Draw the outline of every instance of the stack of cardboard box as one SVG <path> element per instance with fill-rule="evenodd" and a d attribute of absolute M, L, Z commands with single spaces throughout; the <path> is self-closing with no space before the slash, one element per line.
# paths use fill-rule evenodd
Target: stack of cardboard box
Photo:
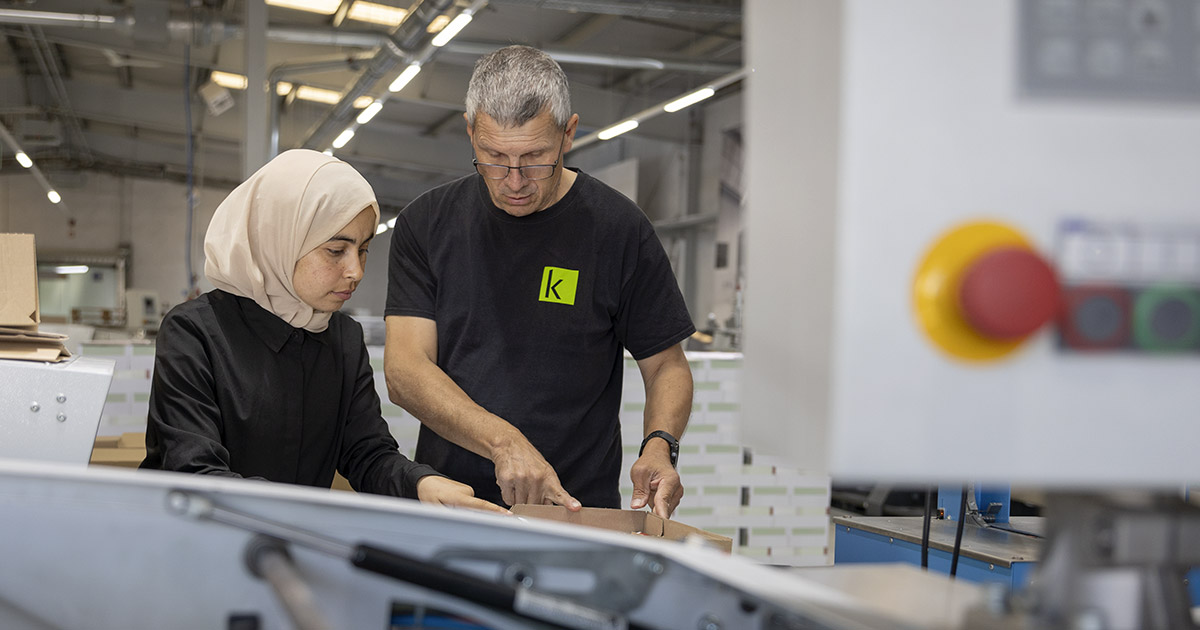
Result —
<path fill-rule="evenodd" d="M 38 301 L 37 266 L 34 237 L 30 234 L 0 234 L 0 359 L 16 359 L 51 362 L 61 361 L 71 357 L 70 352 L 65 347 L 66 335 L 37 331 L 40 320 Z"/>

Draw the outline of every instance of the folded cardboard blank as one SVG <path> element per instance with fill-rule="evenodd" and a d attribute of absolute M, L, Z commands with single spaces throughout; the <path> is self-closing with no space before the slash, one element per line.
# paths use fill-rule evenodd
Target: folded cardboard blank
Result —
<path fill-rule="evenodd" d="M 37 274 L 34 238 L 33 234 L 0 234 L 0 327 L 23 327 L 36 326 L 39 322 Z"/>
<path fill-rule="evenodd" d="M 594 527 L 621 532 L 642 534 L 648 536 L 681 541 L 692 535 L 699 537 L 709 544 L 726 552 L 732 551 L 732 542 L 730 538 L 714 534 L 671 520 L 665 520 L 647 511 L 638 511 L 598 508 L 583 508 L 578 512 L 572 512 L 562 506 L 522 504 L 511 507 L 512 512 L 519 516 L 528 516 Z"/>

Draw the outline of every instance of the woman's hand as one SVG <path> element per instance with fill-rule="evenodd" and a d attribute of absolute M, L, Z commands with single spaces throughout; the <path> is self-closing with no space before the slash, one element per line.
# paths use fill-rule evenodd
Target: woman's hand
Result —
<path fill-rule="evenodd" d="M 417 484 L 417 492 L 419 500 L 427 503 L 455 507 L 460 507 L 511 515 L 510 511 L 492 503 L 475 497 L 471 487 L 448 478 L 435 475 L 427 475 L 419 480 Z"/>

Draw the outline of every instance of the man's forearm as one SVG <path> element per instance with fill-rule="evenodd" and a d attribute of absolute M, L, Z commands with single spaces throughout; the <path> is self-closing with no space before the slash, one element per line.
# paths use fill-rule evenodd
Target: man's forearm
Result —
<path fill-rule="evenodd" d="M 386 374 L 389 397 L 394 403 L 401 406 L 442 437 L 485 458 L 492 459 L 494 451 L 513 439 L 523 439 L 519 431 L 505 420 L 489 412 L 476 403 L 434 363 L 424 358 L 405 357 L 403 368 L 388 367 Z"/>
<path fill-rule="evenodd" d="M 693 383 L 690 367 L 679 350 L 679 358 L 667 361 L 652 373 L 645 374 L 647 400 L 644 413 L 644 436 L 656 430 L 662 430 L 679 439 L 685 430 L 691 413 L 693 393 Z"/>

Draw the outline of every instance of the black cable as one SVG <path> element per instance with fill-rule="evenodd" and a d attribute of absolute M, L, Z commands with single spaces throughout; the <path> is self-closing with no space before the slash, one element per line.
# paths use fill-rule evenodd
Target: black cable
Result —
<path fill-rule="evenodd" d="M 933 488 L 927 486 L 925 499 L 921 545 L 921 568 L 928 569 L 928 557 L 930 541 L 930 532 L 933 507 Z"/>
<path fill-rule="evenodd" d="M 966 516 L 966 512 L 968 492 L 967 486 L 964 486 L 962 490 L 955 541 L 953 549 L 951 566 L 949 575 L 953 577 L 955 576 L 960 553 L 963 533 Z"/>

